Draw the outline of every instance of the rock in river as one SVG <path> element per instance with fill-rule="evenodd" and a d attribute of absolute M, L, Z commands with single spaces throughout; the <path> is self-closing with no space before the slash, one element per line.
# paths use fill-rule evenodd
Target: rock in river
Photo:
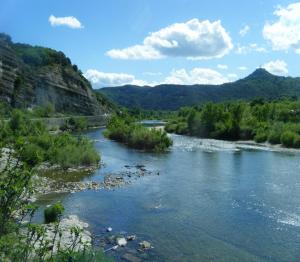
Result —
<path fill-rule="evenodd" d="M 117 237 L 116 242 L 119 246 L 124 247 L 127 243 L 126 239 L 123 237 L 119 238 L 118 239 Z"/>
<path fill-rule="evenodd" d="M 144 249 L 150 249 L 151 248 L 151 244 L 147 241 L 143 241 L 139 243 L 140 247 Z"/>

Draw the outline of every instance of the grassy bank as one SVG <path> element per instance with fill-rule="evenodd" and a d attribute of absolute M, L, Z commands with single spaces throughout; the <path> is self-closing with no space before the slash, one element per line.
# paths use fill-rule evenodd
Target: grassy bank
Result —
<path fill-rule="evenodd" d="M 145 127 L 140 124 L 135 123 L 133 119 L 128 116 L 123 115 L 122 117 L 118 116 L 113 116 L 108 123 L 107 128 L 105 132 L 105 136 L 109 138 L 125 144 L 132 148 L 160 152 L 167 150 L 172 144 L 172 141 L 163 130 L 154 129 L 150 129 Z"/>
<path fill-rule="evenodd" d="M 229 140 L 253 140 L 257 142 L 268 142 L 272 144 L 281 144 L 286 147 L 300 148 L 300 101 L 294 100 L 285 100 L 269 102 L 265 102 L 260 99 L 250 102 L 210 103 L 200 107 L 189 107 L 183 108 L 177 112 L 177 115 L 170 120 L 166 126 L 166 131 L 181 134 L 185 134 L 199 137 Z"/>
<path fill-rule="evenodd" d="M 93 147 L 93 143 L 86 138 L 82 137 L 76 137 L 67 132 L 60 133 L 55 135 L 49 133 L 43 123 L 38 121 L 31 121 L 27 115 L 18 110 L 14 110 L 9 121 L 0 123 L 0 138 L 3 144 L 12 148 L 18 152 L 21 161 L 31 166 L 35 166 L 43 162 L 49 162 L 52 164 L 57 164 L 64 168 L 80 166 L 96 165 L 100 162 L 100 157 L 98 153 Z"/>
<path fill-rule="evenodd" d="M 48 262 L 60 261 L 64 262 L 71 261 L 112 261 L 105 257 L 101 249 L 93 249 L 86 243 L 82 242 L 82 230 L 75 226 L 70 228 L 70 231 L 61 231 L 59 226 L 64 208 L 60 204 L 56 206 L 54 217 L 53 210 L 46 209 L 45 218 L 47 222 L 52 222 L 52 226 L 54 235 L 47 235 L 47 227 L 40 224 L 33 223 L 32 219 L 38 207 L 29 201 L 34 191 L 33 177 L 36 175 L 36 167 L 41 163 L 46 161 L 53 164 L 57 164 L 64 168 L 98 164 L 100 157 L 94 148 L 92 142 L 86 138 L 74 136 L 68 132 L 60 133 L 56 135 L 50 134 L 42 123 L 38 121 L 31 121 L 27 115 L 17 110 L 11 111 L 10 120 L 0 122 L 0 239 L 0 261 L 14 261 L 18 262 L 41 261 L 50 261 Z M 74 240 L 70 246 L 59 245 L 64 235 L 68 236 L 71 234 Z M 84 248 L 77 249 L 79 245 Z"/>

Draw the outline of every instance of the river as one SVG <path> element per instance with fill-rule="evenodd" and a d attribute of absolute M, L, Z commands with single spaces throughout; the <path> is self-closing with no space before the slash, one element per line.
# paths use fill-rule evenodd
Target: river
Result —
<path fill-rule="evenodd" d="M 170 151 L 162 154 L 147 153 L 127 148 L 123 145 L 103 137 L 102 133 L 103 129 L 96 129 L 83 133 L 95 141 L 95 146 L 101 153 L 102 160 L 105 165 L 84 180 L 102 181 L 105 174 L 118 172 L 126 170 L 125 165 L 145 165 L 147 169 L 159 172 L 161 175 L 145 176 L 133 181 L 131 185 L 113 190 L 86 191 L 70 194 L 53 194 L 43 200 L 43 206 L 61 199 L 66 209 L 66 214 L 75 214 L 90 224 L 91 230 L 94 234 L 103 235 L 106 227 L 111 226 L 114 232 L 124 231 L 136 235 L 141 239 L 149 241 L 155 248 L 144 258 L 153 261 L 299 261 L 300 255 L 300 153 L 296 150 L 279 150 L 244 144 L 212 140 L 206 140 L 171 134 L 174 144 Z M 118 259 L 121 251 L 109 253 Z"/>

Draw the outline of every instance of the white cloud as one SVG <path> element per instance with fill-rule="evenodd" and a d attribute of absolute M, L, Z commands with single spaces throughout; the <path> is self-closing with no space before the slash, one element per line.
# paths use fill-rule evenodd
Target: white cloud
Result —
<path fill-rule="evenodd" d="M 231 79 L 235 79 L 239 76 L 238 75 L 234 73 L 229 73 L 231 74 L 227 74 L 227 77 Z"/>
<path fill-rule="evenodd" d="M 159 76 L 163 74 L 160 72 L 143 72 L 143 75 L 152 76 Z"/>
<path fill-rule="evenodd" d="M 230 81 L 220 73 L 214 70 L 206 68 L 195 68 L 190 71 L 186 71 L 185 69 L 173 70 L 169 76 L 165 78 L 164 83 L 169 84 L 180 84 L 184 85 L 197 84 L 211 84 L 215 85 L 224 83 Z"/>
<path fill-rule="evenodd" d="M 217 66 L 219 69 L 226 70 L 228 69 L 228 66 L 224 64 L 218 64 Z"/>
<path fill-rule="evenodd" d="M 49 23 L 50 21 L 51 26 L 66 26 L 74 29 L 78 29 L 83 28 L 83 27 L 80 21 L 76 18 L 72 16 L 64 17 L 56 17 L 53 15 L 52 14 L 49 18 Z"/>
<path fill-rule="evenodd" d="M 239 44 L 237 46 L 236 53 L 239 54 L 248 54 L 254 52 L 264 53 L 268 51 L 263 47 L 262 47 L 255 43 L 250 43 L 252 44 L 249 44 L 245 46 L 243 46 Z"/>
<path fill-rule="evenodd" d="M 248 68 L 245 66 L 240 66 L 239 65 L 238 70 L 242 71 L 246 71 Z"/>
<path fill-rule="evenodd" d="M 239 32 L 239 34 L 243 37 L 249 32 L 250 28 L 248 25 L 245 25 Z"/>
<path fill-rule="evenodd" d="M 142 85 L 148 85 L 148 83 L 147 82 L 142 80 L 136 79 L 134 75 L 122 73 L 107 73 L 103 72 L 93 69 L 88 69 L 84 75 L 92 84 L 94 88 L 98 88 L 114 86 L 119 86 L 128 84 L 144 86 Z"/>
<path fill-rule="evenodd" d="M 162 81 L 150 82 L 138 79 L 134 75 L 123 73 L 107 73 L 92 69 L 87 70 L 84 75 L 92 84 L 95 89 L 106 87 L 120 86 L 128 84 L 142 86 L 153 86 L 161 84 L 178 84 L 182 85 L 203 84 L 210 84 L 214 85 L 221 84 L 231 81 L 229 79 L 235 78 L 238 76 L 234 74 L 228 74 L 227 78 L 217 71 L 207 68 L 193 68 L 192 70 L 188 71 L 184 69 L 173 70 L 169 75 L 165 77 Z"/>
<path fill-rule="evenodd" d="M 281 60 L 275 60 L 267 63 L 262 66 L 264 68 L 269 72 L 273 74 L 278 75 L 284 76 L 288 74 L 288 70 L 287 63 L 285 61 Z"/>
<path fill-rule="evenodd" d="M 270 41 L 274 50 L 284 50 L 293 49 L 296 53 L 300 53 L 300 2 L 299 2 L 288 5 L 286 8 L 280 7 L 274 12 L 274 15 L 277 16 L 277 21 L 273 22 L 266 22 L 263 29 L 263 34 L 264 38 Z"/>
<path fill-rule="evenodd" d="M 211 22 L 207 20 L 203 21 L 199 21 L 198 19 L 193 19 L 183 23 L 175 23 L 156 32 L 152 32 L 146 37 L 141 45 L 136 45 L 122 49 L 112 49 L 105 53 L 111 58 L 126 59 L 156 59 L 168 57 L 185 57 L 191 59 L 207 59 L 223 57 L 225 55 L 232 49 L 233 45 L 230 37 L 219 21 Z"/>

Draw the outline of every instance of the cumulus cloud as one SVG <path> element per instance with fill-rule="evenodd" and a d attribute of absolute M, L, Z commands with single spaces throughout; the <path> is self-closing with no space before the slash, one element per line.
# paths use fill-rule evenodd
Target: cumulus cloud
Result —
<path fill-rule="evenodd" d="M 93 69 L 88 69 L 84 75 L 92 84 L 94 88 L 98 89 L 98 88 L 115 86 L 119 86 L 128 84 L 144 86 L 142 85 L 148 85 L 148 83 L 147 82 L 142 80 L 136 79 L 134 75 L 123 73 L 107 73 L 103 72 Z"/>
<path fill-rule="evenodd" d="M 282 60 L 275 60 L 264 64 L 262 67 L 266 69 L 269 72 L 276 75 L 284 76 L 288 74 L 288 67 L 286 62 Z"/>
<path fill-rule="evenodd" d="M 218 64 L 217 66 L 219 69 L 226 70 L 228 69 L 228 66 L 223 64 Z"/>
<path fill-rule="evenodd" d="M 178 84 L 182 85 L 203 84 L 210 84 L 215 85 L 224 83 L 228 82 L 232 79 L 238 76 L 234 74 L 228 74 L 227 78 L 217 71 L 207 68 L 194 68 L 188 72 L 186 69 L 180 69 L 171 71 L 169 75 L 163 78 L 163 80 L 154 82 L 148 82 L 143 80 L 137 79 L 134 75 L 123 73 L 107 73 L 92 69 L 88 69 L 84 75 L 92 84 L 95 89 L 106 87 L 120 86 L 128 84 L 142 86 L 153 86 L 161 84 Z"/>
<path fill-rule="evenodd" d="M 214 70 L 207 68 L 195 68 L 190 71 L 186 71 L 185 69 L 173 70 L 169 76 L 165 78 L 164 83 L 169 84 L 180 84 L 184 85 L 195 84 L 211 84 L 215 85 L 224 83 L 230 81 L 220 73 Z"/>
<path fill-rule="evenodd" d="M 254 52 L 256 52 L 263 53 L 268 51 L 263 47 L 262 47 L 255 43 L 253 43 L 243 46 L 239 44 L 237 46 L 236 53 L 239 54 L 248 54 Z"/>
<path fill-rule="evenodd" d="M 274 12 L 274 15 L 277 16 L 277 21 L 273 22 L 266 22 L 263 29 L 263 34 L 264 38 L 270 41 L 274 50 L 284 50 L 293 49 L 296 53 L 300 53 L 300 2 L 299 2 L 288 5 L 286 8 L 280 7 Z"/>
<path fill-rule="evenodd" d="M 175 23 L 156 32 L 152 32 L 144 39 L 143 44 L 131 46 L 123 49 L 112 49 L 105 53 L 111 58 L 124 59 L 156 59 L 168 57 L 185 57 L 191 59 L 207 59 L 223 57 L 225 55 L 232 49 L 233 45 L 230 37 L 219 21 L 211 22 L 207 20 L 203 21 L 197 19 L 193 19 L 183 23 Z"/>
<path fill-rule="evenodd" d="M 239 34 L 243 37 L 249 32 L 250 28 L 248 25 L 245 25 L 239 32 Z"/>
<path fill-rule="evenodd" d="M 82 24 L 81 23 L 77 18 L 72 16 L 64 17 L 56 17 L 53 15 L 52 14 L 49 18 L 49 23 L 50 21 L 51 26 L 66 26 L 74 29 L 78 29 L 83 28 Z"/>

